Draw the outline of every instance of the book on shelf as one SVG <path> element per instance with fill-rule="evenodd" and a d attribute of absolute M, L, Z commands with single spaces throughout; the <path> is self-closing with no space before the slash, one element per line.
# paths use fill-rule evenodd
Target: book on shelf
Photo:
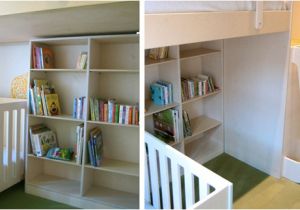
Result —
<path fill-rule="evenodd" d="M 173 87 L 172 83 L 166 81 L 160 80 L 156 82 L 155 82 L 150 85 L 151 94 L 151 98 L 154 104 L 159 105 L 165 105 L 173 103 Z"/>
<path fill-rule="evenodd" d="M 87 68 L 88 53 L 86 52 L 81 52 L 79 56 L 78 57 L 76 65 L 76 69 L 78 69 L 83 70 Z"/>
<path fill-rule="evenodd" d="M 79 124 L 81 125 L 76 126 L 76 139 L 74 151 L 74 157 L 77 164 L 81 164 L 82 162 L 83 150 L 84 134 L 84 124 Z"/>
<path fill-rule="evenodd" d="M 161 112 L 153 114 L 154 132 L 155 136 L 167 143 L 172 142 L 179 142 L 180 137 L 179 132 L 179 111 L 175 109 L 168 109 Z"/>
<path fill-rule="evenodd" d="M 185 101 L 193 98 L 198 96 L 202 96 L 213 92 L 218 89 L 215 85 L 213 80 L 212 76 L 205 75 L 201 75 L 201 74 L 196 76 L 188 78 L 181 78 L 181 92 L 183 101 Z"/>
<path fill-rule="evenodd" d="M 154 48 L 149 50 L 149 55 L 148 53 L 149 58 L 157 60 L 159 59 L 163 59 L 168 58 L 169 48 L 170 47 L 162 47 L 158 48 Z"/>
<path fill-rule="evenodd" d="M 37 69 L 47 69 L 54 68 L 54 54 L 52 50 L 49 46 L 45 45 L 41 45 L 33 44 L 32 47 L 32 68 Z"/>
<path fill-rule="evenodd" d="M 105 100 L 91 97 L 90 100 L 90 116 L 92 121 L 99 121 L 103 122 L 114 123 L 130 125 L 138 125 L 139 123 L 139 104 L 131 105 L 118 104 L 115 99 L 111 99 Z"/>
<path fill-rule="evenodd" d="M 90 164 L 93 166 L 97 167 L 101 166 L 101 163 L 103 159 L 103 142 L 102 133 L 100 129 L 99 128 L 95 128 L 91 130 L 89 134 L 89 139 L 87 143 L 89 156 Z"/>
<path fill-rule="evenodd" d="M 29 98 L 30 110 L 32 114 L 37 115 L 52 116 L 61 114 L 61 110 L 59 100 L 58 94 L 55 93 L 55 89 L 49 85 L 48 81 L 46 80 L 39 80 L 35 79 L 37 80 L 33 80 L 33 83 L 31 83 L 29 91 Z"/>
<path fill-rule="evenodd" d="M 86 97 L 82 96 L 84 97 L 76 97 L 74 98 L 73 107 L 73 115 L 72 113 L 73 118 L 78 119 L 84 119 L 85 115 L 85 111 Z"/>
<path fill-rule="evenodd" d="M 56 140 L 56 135 L 52 130 L 48 128 L 43 124 L 39 124 L 30 127 L 29 132 L 32 149 L 32 153 L 37 156 L 40 157 L 45 156 L 50 148 L 57 147 L 58 145 L 57 138 Z"/>
<path fill-rule="evenodd" d="M 183 129 L 184 137 L 192 136 L 192 129 L 190 119 L 188 113 L 184 110 L 182 110 L 183 124 Z"/>

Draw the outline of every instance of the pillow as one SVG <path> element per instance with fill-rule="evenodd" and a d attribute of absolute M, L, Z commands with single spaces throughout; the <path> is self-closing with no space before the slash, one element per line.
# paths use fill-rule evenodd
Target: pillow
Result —
<path fill-rule="evenodd" d="M 12 98 L 25 99 L 27 98 L 27 93 L 28 77 L 28 73 L 26 73 L 24 74 L 16 77 L 12 80 L 11 87 L 11 96 Z"/>

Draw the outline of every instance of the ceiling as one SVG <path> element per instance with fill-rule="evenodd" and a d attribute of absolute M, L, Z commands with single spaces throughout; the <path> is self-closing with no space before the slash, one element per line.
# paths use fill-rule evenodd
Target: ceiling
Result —
<path fill-rule="evenodd" d="M 129 33 L 133 33 L 139 31 L 139 1 L 124 1 L 122 2 L 90 4 L 82 6 L 68 7 L 64 8 L 30 12 L 0 16 L 0 43 L 17 42 L 23 42 L 35 38 L 66 36 L 91 35 L 100 34 Z"/>

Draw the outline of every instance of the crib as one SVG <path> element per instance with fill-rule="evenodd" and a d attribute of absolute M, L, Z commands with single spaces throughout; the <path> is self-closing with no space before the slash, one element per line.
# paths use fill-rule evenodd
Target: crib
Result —
<path fill-rule="evenodd" d="M 6 189 L 22 180 L 24 176 L 24 169 L 25 139 L 25 123 L 26 121 L 25 116 L 27 104 L 25 100 L 5 98 L 0 98 L 0 192 Z"/>
<path fill-rule="evenodd" d="M 219 176 L 201 165 L 155 137 L 145 131 L 145 144 L 146 148 L 145 157 L 145 208 L 166 209 L 174 208 L 175 209 L 180 209 L 184 208 L 189 209 L 199 209 L 197 208 L 207 209 L 211 208 L 216 209 L 232 209 L 232 183 Z"/>

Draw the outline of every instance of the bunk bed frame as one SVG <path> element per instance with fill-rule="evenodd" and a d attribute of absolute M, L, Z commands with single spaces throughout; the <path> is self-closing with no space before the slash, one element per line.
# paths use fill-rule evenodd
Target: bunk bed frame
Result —
<path fill-rule="evenodd" d="M 256 1 L 256 11 L 204 12 L 180 13 L 169 13 L 145 14 L 145 49 L 148 49 L 167 46 L 171 46 L 202 42 L 233 38 L 284 32 L 290 31 L 290 11 L 263 11 L 263 1 Z M 193 192 L 190 194 L 185 194 L 184 200 L 190 204 L 185 207 L 190 209 L 201 208 L 232 208 L 232 185 L 228 182 L 216 177 L 216 175 L 173 148 L 158 141 L 155 137 L 150 134 L 146 133 L 145 136 L 147 155 L 145 159 L 145 207 L 164 208 L 170 208 L 170 201 L 169 195 L 164 193 L 160 194 L 158 190 L 169 189 L 170 181 L 167 175 L 170 166 L 161 167 L 157 168 L 158 161 L 162 166 L 160 154 L 164 154 L 162 158 L 169 158 L 181 166 L 184 170 L 197 168 L 198 174 L 190 170 L 188 174 L 184 173 L 184 177 L 189 176 L 191 172 L 200 180 L 204 180 L 212 186 L 219 186 L 214 193 L 208 194 L 204 197 L 201 204 L 196 202 L 195 203 L 194 188 L 192 184 L 185 186 L 185 192 Z M 177 195 L 177 202 L 180 204 L 173 203 L 171 206 L 181 208 L 181 199 Z M 153 158 L 155 151 L 159 154 L 159 159 Z M 221 191 L 225 189 L 226 193 L 220 196 Z M 172 177 L 171 180 L 177 180 L 180 178 Z M 162 182 L 163 177 L 167 179 Z M 176 188 L 181 192 L 178 187 Z"/>

